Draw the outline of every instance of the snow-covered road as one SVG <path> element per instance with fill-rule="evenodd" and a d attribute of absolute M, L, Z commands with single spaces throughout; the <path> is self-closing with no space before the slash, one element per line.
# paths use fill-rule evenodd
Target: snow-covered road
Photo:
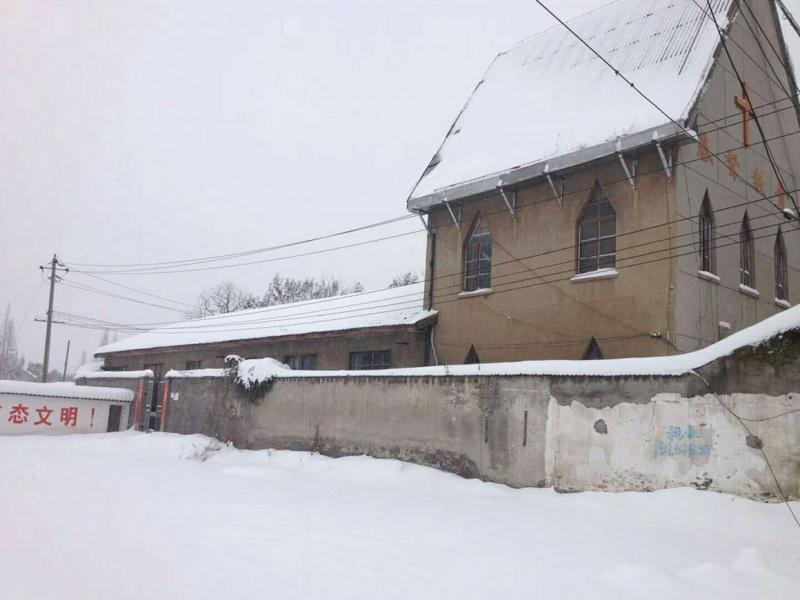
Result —
<path fill-rule="evenodd" d="M 514 598 L 781 599 L 800 598 L 800 534 L 783 505 L 758 503 L 720 494 L 683 489 L 650 493 L 559 495 L 550 490 L 516 490 L 393 461 L 361 457 L 334 459 L 298 452 L 240 451 L 230 448 L 207 452 L 211 440 L 200 436 L 125 433 L 58 437 L 0 437 L 0 598 Z"/>

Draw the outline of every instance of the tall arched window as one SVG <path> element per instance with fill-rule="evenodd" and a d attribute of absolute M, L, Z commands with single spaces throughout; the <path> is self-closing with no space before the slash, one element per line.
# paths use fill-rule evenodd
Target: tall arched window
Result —
<path fill-rule="evenodd" d="M 580 218 L 578 226 L 578 273 L 584 273 L 615 267 L 616 245 L 616 213 L 605 192 L 598 182 L 595 182 L 590 198 Z"/>
<path fill-rule="evenodd" d="M 709 198 L 708 193 L 706 191 L 701 207 L 699 215 L 699 227 L 700 241 L 699 245 L 700 257 L 700 267 L 702 271 L 713 273 L 715 268 L 714 259 L 714 242 L 713 238 L 714 234 L 714 220 Z"/>
<path fill-rule="evenodd" d="M 480 289 L 486 289 L 491 287 L 491 272 L 492 252 L 491 233 L 483 226 L 480 212 L 475 219 L 466 240 L 464 248 L 464 291 L 474 291 Z"/>
<path fill-rule="evenodd" d="M 753 236 L 747 211 L 746 210 L 740 229 L 740 284 L 754 289 L 756 284 L 755 275 L 755 252 Z"/>
<path fill-rule="evenodd" d="M 779 300 L 788 301 L 788 267 L 786 249 L 780 226 L 775 241 L 774 253 L 775 271 L 775 298 Z"/>

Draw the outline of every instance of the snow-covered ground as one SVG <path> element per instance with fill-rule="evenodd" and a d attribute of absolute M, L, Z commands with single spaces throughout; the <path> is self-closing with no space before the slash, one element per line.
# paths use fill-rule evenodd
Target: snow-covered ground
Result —
<path fill-rule="evenodd" d="M 241 451 L 219 445 L 203 436 L 129 433 L 0 439 L 0 596 L 6 598 L 456 598 L 727 599 L 800 599 L 800 535 L 783 504 L 762 504 L 716 493 L 682 489 L 645 493 L 560 495 L 550 490 L 515 490 L 399 462 L 361 457 L 332 459 L 301 452 Z"/>

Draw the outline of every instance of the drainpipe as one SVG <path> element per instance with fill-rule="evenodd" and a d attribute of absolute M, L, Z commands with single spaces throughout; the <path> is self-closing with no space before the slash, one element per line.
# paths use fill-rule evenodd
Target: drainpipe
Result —
<path fill-rule="evenodd" d="M 429 232 L 430 255 L 429 264 L 428 306 L 428 310 L 433 310 L 434 286 L 434 280 L 436 244 L 436 234 L 432 232 Z"/>

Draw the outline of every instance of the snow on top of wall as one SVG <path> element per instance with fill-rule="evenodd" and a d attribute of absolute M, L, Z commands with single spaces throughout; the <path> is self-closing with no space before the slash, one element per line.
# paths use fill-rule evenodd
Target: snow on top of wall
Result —
<path fill-rule="evenodd" d="M 148 369 L 132 371 L 111 371 L 103 370 L 104 364 L 104 359 L 95 359 L 79 367 L 74 376 L 74 380 L 85 379 L 106 379 L 110 378 L 121 379 L 130 379 L 153 378 L 154 374 L 152 370 Z"/>
<path fill-rule="evenodd" d="M 165 379 L 178 378 L 194 378 L 217 377 L 224 377 L 226 373 L 226 368 L 206 368 L 204 369 L 184 370 L 176 369 L 168 370 L 164 376 Z"/>
<path fill-rule="evenodd" d="M 261 383 L 272 381 L 273 379 L 282 375 L 291 370 L 288 366 L 272 358 L 265 358 L 261 359 L 255 359 L 239 360 L 236 372 L 236 381 L 247 389 L 251 389 Z"/>
<path fill-rule="evenodd" d="M 131 390 L 115 388 L 84 386 L 78 386 L 70 382 L 42 383 L 0 380 L 0 394 L 8 394 L 38 396 L 75 399 L 102 400 L 125 402 L 131 402 L 134 398 L 134 394 Z"/>
<path fill-rule="evenodd" d="M 95 355 L 126 351 L 242 340 L 263 339 L 294 335 L 396 326 L 412 326 L 429 317 L 434 316 L 437 312 L 423 310 L 424 283 L 416 283 L 408 286 L 350 294 L 335 297 L 247 310 L 167 325 L 99 348 L 95 351 Z"/>
<path fill-rule="evenodd" d="M 104 365 L 104 360 L 101 358 L 95 358 L 77 368 L 73 379 L 78 379 L 90 374 L 92 374 L 101 371 Z"/>
<path fill-rule="evenodd" d="M 261 372 L 264 379 L 281 378 L 338 377 L 377 377 L 466 376 L 512 376 L 516 375 L 551 376 L 681 376 L 730 354 L 741 348 L 757 346 L 770 339 L 789 330 L 800 329 L 800 304 L 731 335 L 723 340 L 697 351 L 671 356 L 597 360 L 552 360 L 441 366 L 364 371 L 307 371 L 293 370 L 272 359 L 258 359 L 241 361 L 240 365 L 249 370 L 247 377 L 251 384 L 257 380 Z M 194 376 L 191 371 L 170 371 L 166 376 L 177 378 Z M 208 369 L 204 376 L 224 376 L 224 370 Z"/>
<path fill-rule="evenodd" d="M 452 186 L 509 171 L 662 126 L 669 130 L 670 120 L 643 99 L 560 24 L 524 40 L 497 56 L 465 105 L 428 169 L 411 194 L 411 202 Z M 619 0 L 570 21 L 568 25 L 677 122 L 685 119 L 704 85 L 720 40 L 713 21 L 705 13 L 707 3 L 694 0 Z M 721 27 L 727 27 L 730 0 L 712 0 L 713 10 Z"/>
<path fill-rule="evenodd" d="M 154 374 L 152 370 L 148 369 L 143 370 L 127 371 L 118 371 L 102 370 L 91 372 L 85 372 L 79 376 L 75 375 L 75 379 L 132 379 L 153 378 Z"/>

